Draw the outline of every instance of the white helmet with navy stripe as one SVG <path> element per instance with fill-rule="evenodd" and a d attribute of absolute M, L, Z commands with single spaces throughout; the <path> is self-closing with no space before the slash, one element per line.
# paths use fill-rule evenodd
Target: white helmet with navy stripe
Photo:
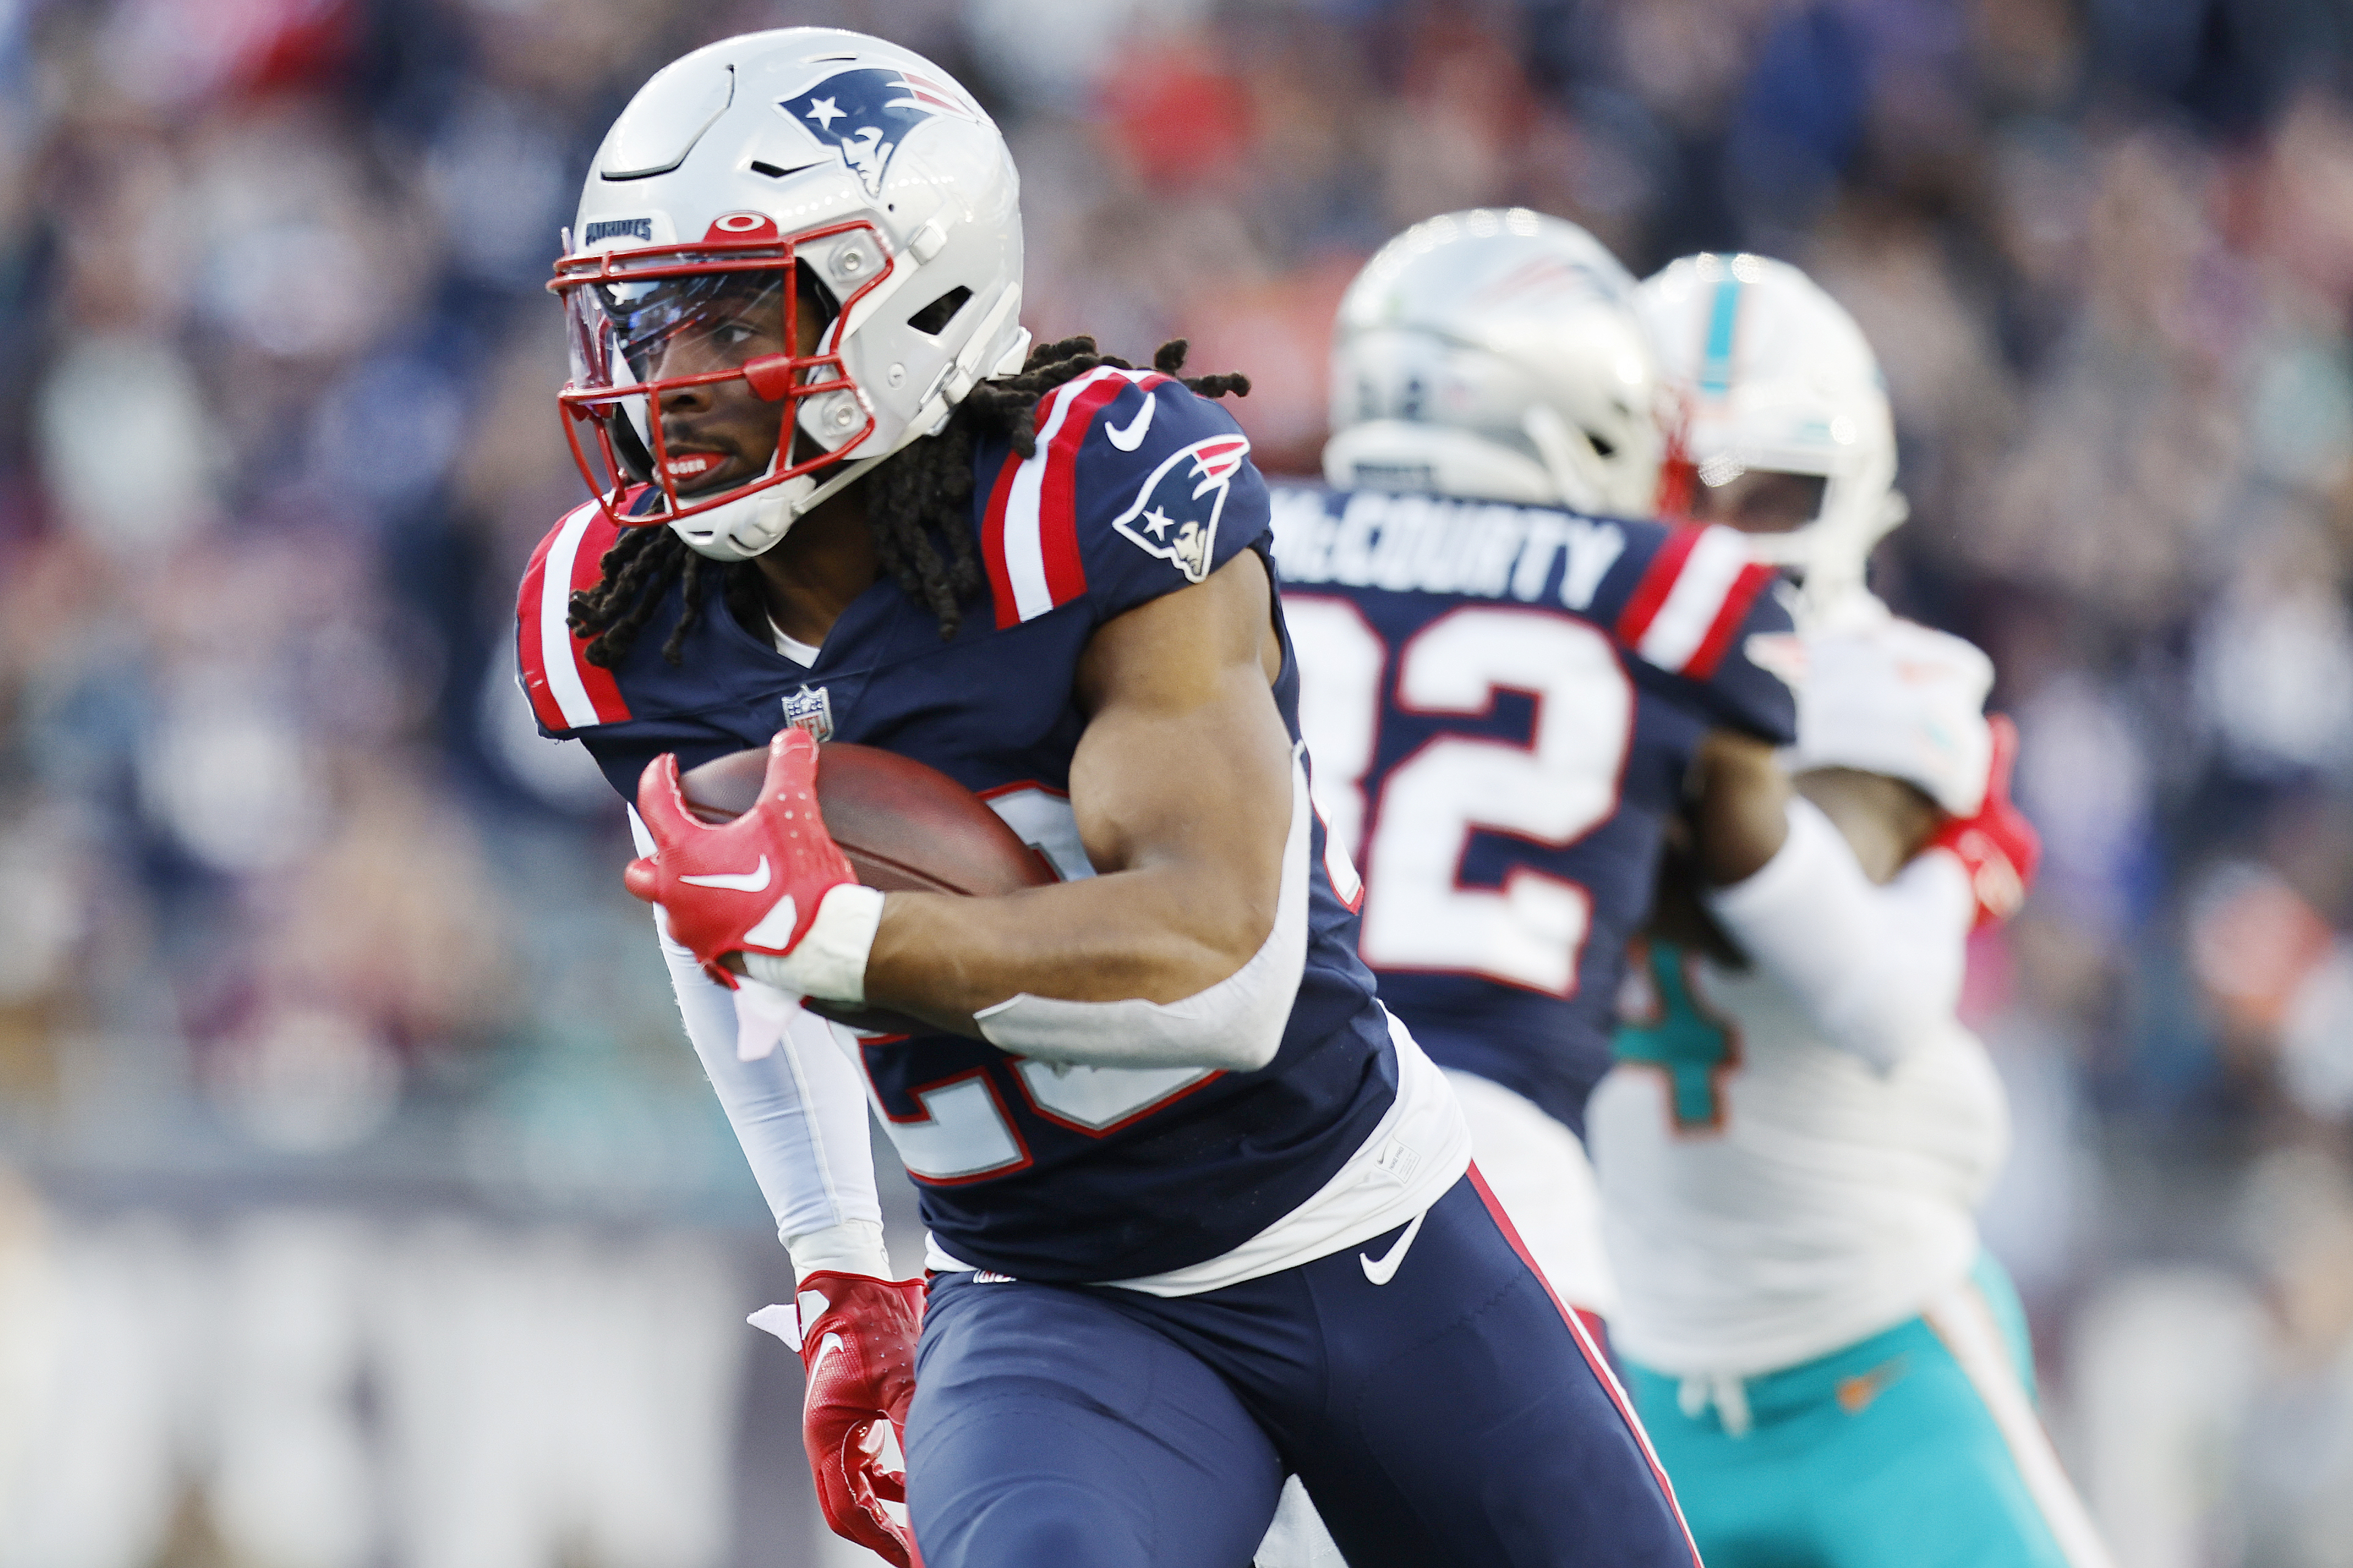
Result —
<path fill-rule="evenodd" d="M 697 49 L 654 75 L 621 113 L 596 153 L 553 284 L 568 307 L 574 378 L 562 395 L 576 458 L 610 513 L 631 482 L 654 486 L 659 514 L 697 552 L 720 560 L 745 560 L 771 547 L 797 517 L 905 444 L 935 430 L 978 379 L 1018 370 L 1029 340 L 1019 324 L 1022 243 L 1016 171 L 998 129 L 958 83 L 918 54 L 877 38 L 836 28 L 795 27 L 734 37 Z M 765 471 L 715 494 L 680 495 L 678 477 L 694 464 L 667 458 L 656 407 L 667 388 L 737 378 L 780 409 L 777 456 Z M 804 355 L 787 330 L 783 351 L 664 380 L 665 344 L 734 308 L 754 289 L 791 323 L 807 300 L 830 316 L 814 353 Z"/>
<path fill-rule="evenodd" d="M 1457 212 L 1428 219 L 1389 241 L 1367 264 L 1344 296 L 1334 331 L 1331 438 L 1323 455 L 1326 479 L 1337 488 L 1399 489 L 1571 507 L 1581 511 L 1649 515 L 1663 451 L 1656 366 L 1633 308 L 1634 279 L 1607 249 L 1578 226 L 1523 208 Z"/>
<path fill-rule="evenodd" d="M 1860 328 L 1848 312 L 1793 265 L 1752 255 L 1700 254 L 1677 259 L 1640 286 L 1638 304 L 1667 379 L 1682 405 L 1676 459 L 1684 479 L 1719 487 L 1753 469 L 1819 477 L 1825 481 L 1816 517 L 1790 532 L 1746 535 L 1754 555 L 1802 579 L 1810 608 L 1818 614 L 1862 585 L 1870 551 L 1907 515 L 1905 502 L 1894 489 L 1896 450 L 1891 412 L 1879 364 Z"/>

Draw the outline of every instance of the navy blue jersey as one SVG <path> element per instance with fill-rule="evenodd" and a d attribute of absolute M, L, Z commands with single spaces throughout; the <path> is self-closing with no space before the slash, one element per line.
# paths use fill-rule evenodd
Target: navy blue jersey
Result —
<path fill-rule="evenodd" d="M 1790 619 L 1735 533 L 1487 502 L 1284 487 L 1272 499 L 1284 609 L 1307 674 L 1302 712 L 1315 763 L 1315 795 L 1335 845 L 1363 867 L 1361 954 L 1378 976 L 1382 997 L 1436 1060 L 1512 1088 L 1581 1134 L 1585 1097 L 1611 1062 L 1612 1014 L 1627 942 L 1647 916 L 1664 820 L 1676 807 L 1700 737 L 1721 725 L 1783 744 L 1795 738 L 1794 694 L 1747 655 L 1749 637 L 1789 631 Z"/>
<path fill-rule="evenodd" d="M 674 667 L 659 652 L 683 610 L 675 588 L 613 671 L 596 670 L 562 622 L 565 592 L 592 583 L 615 530 L 593 503 L 569 515 L 542 546 L 522 586 L 519 637 L 523 681 L 546 734 L 582 739 L 625 798 L 649 758 L 673 751 L 684 768 L 765 742 L 786 722 L 923 761 L 980 794 L 1067 875 L 1090 875 L 1067 799 L 1070 763 L 1085 721 L 1071 700 L 1076 666 L 1096 628 L 1113 616 L 1202 579 L 1245 550 L 1267 551 L 1268 493 L 1229 416 L 1165 375 L 1102 370 L 1064 384 L 1039 402 L 1037 455 L 1024 461 L 999 440 L 976 451 L 974 529 L 989 579 L 988 604 L 971 605 L 957 636 L 944 643 L 934 615 L 881 580 L 845 609 L 806 669 L 710 600 Z M 984 1042 L 943 1034 L 861 1045 L 871 1094 L 922 1190 L 924 1219 L 947 1252 L 976 1266 L 1039 1281 L 1107 1280 L 1152 1274 L 1218 1258 L 1312 1196 L 1365 1141 L 1395 1098 L 1398 1065 L 1369 973 L 1356 955 L 1356 917 L 1327 880 L 1320 824 L 1312 846 L 1309 950 L 1302 986 L 1276 1059 L 1256 1073 L 1053 1067 L 1012 1057 Z M 1299 677 L 1285 633 L 1285 661 L 1274 696 L 1295 740 Z"/>

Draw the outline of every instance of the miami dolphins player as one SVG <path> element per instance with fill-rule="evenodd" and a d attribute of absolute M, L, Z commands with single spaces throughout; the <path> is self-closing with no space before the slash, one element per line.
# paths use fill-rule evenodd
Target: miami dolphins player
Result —
<path fill-rule="evenodd" d="M 1722 1568 L 2105 1564 L 2105 1553 L 2034 1417 L 2023 1317 L 2000 1269 L 1980 1249 L 1971 1216 L 2007 1140 L 2003 1098 L 1980 1046 L 1953 1020 L 1970 927 L 2013 910 L 2034 868 L 2036 839 L 2005 797 L 2014 732 L 1980 711 L 1993 672 L 1984 655 L 1960 639 L 1894 617 L 1863 584 L 1869 550 L 1902 517 L 1892 425 L 1875 359 L 1851 318 L 1793 267 L 1747 255 L 1680 259 L 1641 286 L 1641 308 L 1685 413 L 1678 479 L 1694 517 L 1729 523 L 1799 585 L 1800 634 L 1751 650 L 1799 687 L 1799 736 L 1785 760 L 1799 785 L 1785 810 L 1694 824 L 1699 855 L 1764 830 L 1781 841 L 1759 871 L 1725 886 L 1672 868 L 1611 1070 L 1588 1109 L 1611 1254 L 1621 1286 L 1614 1343 L 1709 1563 Z M 1827 918 L 1844 882 L 1851 921 Z"/>
<path fill-rule="evenodd" d="M 1554 1300 L 1477 1174 L 1448 1081 L 1376 999 L 1337 856 L 1314 816 L 1296 714 L 1297 670 L 1267 561 L 1268 500 L 1240 429 L 1211 400 L 1238 378 L 1181 379 L 1180 343 L 1138 371 L 1076 339 L 1024 353 L 1017 177 L 998 132 L 955 82 L 917 55 L 851 32 L 793 29 L 723 40 L 680 59 L 640 89 L 598 149 L 556 277 L 575 354 L 562 407 L 596 499 L 558 522 L 532 563 L 518 603 L 523 680 L 546 733 L 582 740 L 638 814 L 630 889 L 652 901 L 688 1029 L 795 1258 L 797 1300 L 758 1316 L 801 1349 L 809 1381 L 803 1431 L 829 1522 L 898 1563 L 1230 1567 L 1261 1540 L 1286 1471 L 1299 1475 L 1356 1568 L 1483 1562 L 1664 1565 L 1695 1561 L 1662 1478 L 1589 1340 Z M 1071 879 L 1002 900 L 880 892 L 856 885 L 814 802 L 817 737 L 882 746 L 940 768 L 987 797 Z M 921 1188 L 931 1281 L 892 1279 L 864 1150 L 870 1101 Z M 768 775 L 754 810 L 713 828 L 683 808 L 680 767 L 765 743 Z M 1517 541 L 1511 571 L 1554 597 L 1578 563 L 1555 534 Z M 802 998 L 919 1020 L 907 1035 L 860 1035 L 797 1008 Z M 1591 591 L 1624 596 L 1644 574 L 1633 552 Z"/>

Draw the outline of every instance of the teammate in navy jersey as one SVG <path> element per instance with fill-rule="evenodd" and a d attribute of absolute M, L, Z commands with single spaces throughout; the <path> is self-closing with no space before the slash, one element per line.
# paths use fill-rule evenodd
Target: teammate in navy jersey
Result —
<path fill-rule="evenodd" d="M 1381 997 L 1437 1061 L 1509 1089 L 1580 1138 L 1585 1098 L 1607 1067 L 1626 947 L 1647 916 L 1665 826 L 1684 805 L 1704 743 L 1718 729 L 1777 744 L 1794 738 L 1791 691 L 1740 651 L 1747 637 L 1788 633 L 1788 614 L 1764 588 L 1771 569 L 1725 558 L 1739 548 L 1730 532 L 1474 501 L 1282 486 L 1271 498 L 1283 602 L 1305 668 L 1302 711 L 1335 855 L 1363 855 L 1361 955 L 1377 975 Z M 1521 565 L 1556 553 L 1558 571 Z"/>
<path fill-rule="evenodd" d="M 1665 455 L 1658 372 L 1633 304 L 1634 281 L 1592 237 L 1567 222 L 1520 209 L 1450 214 L 1414 226 L 1371 260 L 1344 299 L 1334 335 L 1334 436 L 1324 453 L 1328 489 L 1285 489 L 1275 496 L 1278 562 L 1305 677 L 1302 713 L 1315 763 L 1315 795 L 1337 844 L 1365 872 L 1362 955 L 1378 976 L 1382 997 L 1452 1079 L 1471 1120 L 1479 1162 L 1556 1289 L 1599 1322 L 1615 1303 L 1591 1173 L 1580 1143 L 1586 1097 L 1608 1068 L 1625 947 L 1648 914 L 1662 840 L 1679 812 L 1734 801 L 1795 731 L 1793 694 L 1749 652 L 1790 629 L 1789 616 L 1736 533 L 1646 522 Z M 1541 566 L 1556 547 L 1564 564 L 1556 577 Z M 1754 867 L 1716 867 L 1725 881 Z"/>
<path fill-rule="evenodd" d="M 559 523 L 531 564 L 518 606 L 523 680 L 548 734 L 582 740 L 638 812 L 631 888 L 653 900 L 690 1034 L 735 1126 L 801 1277 L 795 1304 L 759 1316 L 800 1346 L 811 1379 L 804 1430 L 829 1521 L 893 1560 L 946 1564 L 1237 1564 L 1261 1538 L 1286 1470 L 1300 1474 L 1356 1564 L 1689 1563 L 1695 1560 L 1639 1425 L 1478 1180 L 1446 1080 L 1377 1001 L 1310 798 L 1291 644 L 1270 581 L 1267 497 L 1238 426 L 1201 394 L 1246 389 L 1223 377 L 1181 382 L 1181 344 L 1140 373 L 1075 340 L 1023 357 L 1015 175 L 996 129 L 954 82 L 916 55 L 856 34 L 797 28 L 724 41 L 684 58 L 643 88 L 600 147 L 555 283 L 573 326 L 567 427 L 599 497 Z M 934 765 L 987 796 L 1072 879 L 1001 900 L 861 889 L 816 813 L 814 735 L 877 744 Z M 870 1099 L 922 1187 L 932 1283 L 890 1280 L 862 1133 Z M 765 742 L 771 762 L 758 806 L 721 828 L 685 813 L 678 768 Z M 799 997 L 886 1008 L 928 1026 L 913 1037 L 860 1037 L 795 1007 Z M 905 1489 L 877 1456 L 883 1420 L 904 1434 Z M 1556 582 L 1569 564 L 1523 551 L 1526 570 Z"/>

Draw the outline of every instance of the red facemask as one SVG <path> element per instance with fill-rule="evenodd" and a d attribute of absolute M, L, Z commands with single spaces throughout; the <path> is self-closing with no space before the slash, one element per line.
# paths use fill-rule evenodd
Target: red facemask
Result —
<path fill-rule="evenodd" d="M 610 520 L 620 526 L 687 519 L 832 466 L 875 428 L 875 417 L 839 353 L 839 329 L 847 313 L 896 267 L 873 224 L 858 219 L 786 237 L 765 215 L 740 211 L 717 218 L 700 241 L 565 257 L 548 288 L 565 301 L 573 379 L 558 395 L 575 461 Z M 759 477 L 713 493 L 683 499 L 659 416 L 666 394 L 736 381 L 777 409 L 776 455 Z M 803 311 L 821 308 L 822 285 L 803 289 L 796 246 L 861 230 L 882 263 L 829 321 L 811 354 L 797 353 Z M 818 396 L 832 399 L 828 417 L 842 425 L 811 457 L 791 461 L 804 403 Z M 634 486 L 657 486 L 664 503 L 651 514 L 624 516 L 621 508 Z M 681 358 L 697 367 L 681 374 L 663 373 Z"/>

